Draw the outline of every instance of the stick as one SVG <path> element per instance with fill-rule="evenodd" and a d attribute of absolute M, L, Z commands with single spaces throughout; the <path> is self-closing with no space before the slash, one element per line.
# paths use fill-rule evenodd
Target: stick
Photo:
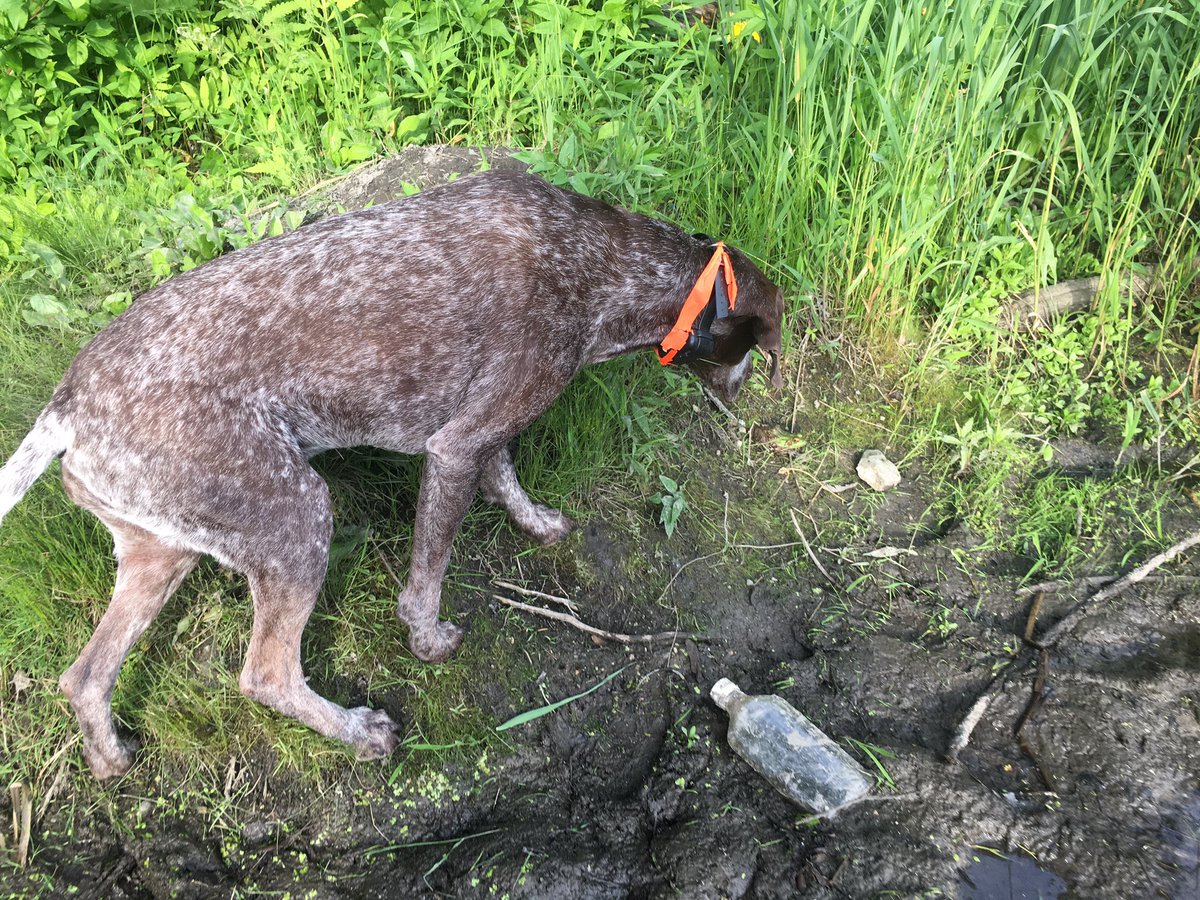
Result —
<path fill-rule="evenodd" d="M 1020 588 L 1016 592 L 1016 597 L 1023 597 L 1042 592 L 1054 592 L 1077 585 L 1082 585 L 1092 588 L 1102 587 L 1117 580 L 1121 576 L 1113 575 L 1091 576 L 1083 577 L 1072 580 L 1051 580 Z M 1147 575 L 1144 579 L 1171 578 L 1176 581 L 1185 580 L 1200 580 L 1193 576 L 1171 575 Z"/>
<path fill-rule="evenodd" d="M 956 761 L 961 750 L 965 748 L 969 741 L 972 733 L 994 698 L 1001 692 L 1007 681 L 1009 670 L 1005 669 L 998 673 L 968 711 L 956 729 L 945 756 L 945 760 L 952 763 Z"/>
<path fill-rule="evenodd" d="M 1113 581 L 1120 576 L 1110 575 L 1108 576 L 1096 576 L 1086 577 L 1074 580 L 1051 580 L 1019 588 L 1016 592 L 1016 597 L 1025 597 L 1031 595 L 1058 591 L 1067 588 L 1072 587 L 1076 584 L 1083 584 L 1090 588 L 1100 587 Z"/>
<path fill-rule="evenodd" d="M 377 546 L 376 553 L 390 577 L 397 586 L 404 587 L 404 581 L 400 578 L 398 574 L 391 564 L 387 556 L 382 549 Z"/>
<path fill-rule="evenodd" d="M 711 392 L 707 386 L 701 385 L 702 390 L 706 397 L 713 405 L 717 409 L 738 426 L 745 429 L 746 423 L 730 410 L 715 394 Z"/>
<path fill-rule="evenodd" d="M 493 598 L 515 609 L 563 622 L 586 633 L 619 643 L 651 643 L 659 641 L 676 641 L 682 639 L 688 639 L 698 642 L 708 641 L 708 636 L 690 633 L 675 631 L 654 634 L 630 635 L 612 632 L 589 625 L 572 615 L 529 605 L 495 594 Z"/>
<path fill-rule="evenodd" d="M 551 595 L 535 590 L 521 587 L 510 582 L 494 579 L 493 584 L 500 588 L 510 590 L 525 596 L 534 597 L 557 603 L 565 607 L 573 614 L 577 614 L 577 608 L 574 602 L 568 598 Z"/>
<path fill-rule="evenodd" d="M 1032 652 L 1053 648 L 1084 616 L 1089 607 L 1096 603 L 1110 600 L 1148 577 L 1151 573 L 1183 552 L 1200 543 L 1200 530 L 1197 530 L 1126 575 L 1119 578 L 1079 603 L 1061 620 L 1046 632 L 1041 642 L 1031 642 L 1028 648 L 997 674 L 969 710 L 955 731 L 944 759 L 953 763 L 969 741 L 972 733 L 993 699 L 1004 687 L 1009 677 L 1026 669 L 1034 659 Z"/>
<path fill-rule="evenodd" d="M 1024 637 L 1025 643 L 1031 643 L 1039 614 L 1045 596 L 1044 592 L 1038 592 L 1034 596 L 1030 609 L 1025 628 Z"/>
<path fill-rule="evenodd" d="M 808 555 L 822 575 L 833 587 L 837 588 L 838 586 L 821 563 L 806 539 L 803 531 L 799 525 L 794 508 L 789 510 L 794 527 L 802 542 Z"/>
<path fill-rule="evenodd" d="M 1103 588 L 1093 595 L 1077 604 L 1075 608 L 1046 633 L 1041 643 L 1046 647 L 1053 647 L 1061 637 L 1072 629 L 1084 615 L 1089 606 L 1110 600 L 1146 578 L 1151 573 L 1183 552 L 1200 543 L 1200 529 L 1192 533 L 1161 553 L 1153 557 L 1141 566 Z"/>

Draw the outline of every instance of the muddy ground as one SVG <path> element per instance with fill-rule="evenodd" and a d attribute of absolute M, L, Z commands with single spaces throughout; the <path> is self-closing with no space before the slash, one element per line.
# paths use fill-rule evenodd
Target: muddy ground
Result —
<path fill-rule="evenodd" d="M 647 507 L 640 526 L 589 515 L 562 548 L 516 560 L 522 541 L 507 533 L 494 552 L 494 568 L 536 588 L 571 594 L 587 622 L 621 632 L 655 632 L 681 625 L 709 639 L 643 648 L 600 642 L 557 623 L 530 620 L 494 602 L 488 579 L 465 575 L 447 590 L 459 622 L 496 619 L 537 674 L 517 698 L 480 670 L 471 699 L 498 721 L 591 686 L 623 666 L 621 674 L 598 690 L 481 748 L 469 748 L 443 770 L 349 763 L 314 785 L 268 754 L 231 762 L 224 784 L 182 790 L 167 777 L 134 774 L 115 786 L 65 789 L 37 823 L 31 867 L 2 874 L 13 894 L 129 898 L 264 896 L 317 897 L 1031 897 L 1200 897 L 1200 554 L 1193 552 L 1153 579 L 1090 613 L 1050 656 L 1046 700 L 1027 722 L 1028 754 L 1011 733 L 1030 696 L 1031 675 L 1018 679 L 996 700 L 957 763 L 942 760 L 954 727 L 997 669 L 1018 651 L 1032 600 L 1015 592 L 1030 561 L 981 550 L 978 536 L 947 512 L 919 461 L 905 466 L 905 483 L 882 499 L 860 486 L 836 494 L 786 470 L 785 459 L 767 449 L 733 458 L 737 440 L 770 441 L 789 416 L 765 407 L 751 436 L 717 416 L 696 416 L 685 437 L 713 467 L 688 483 L 718 510 L 728 494 L 731 535 L 682 520 L 676 539 L 665 540 Z M 778 692 L 837 740 L 855 739 L 890 754 L 880 758 L 892 783 L 833 820 L 812 823 L 758 777 L 725 746 L 725 717 L 706 696 L 719 677 L 730 677 L 751 692 Z M 1061 444 L 1050 467 L 1082 477 L 1112 474 L 1115 452 L 1077 440 Z M 784 513 L 791 508 L 823 535 L 840 520 L 860 521 L 852 543 L 813 547 L 829 578 L 814 567 Z M 1045 594 L 1037 621 L 1042 632 L 1088 591 L 1078 584 Z M 1163 523 L 1176 536 L 1195 526 L 1195 507 L 1182 492 Z M 398 692 L 372 699 L 402 721 L 406 697 Z M 1107 574 L 1137 564 L 1109 555 L 1084 574 Z M 868 559 L 866 552 L 888 546 L 911 550 L 892 560 Z M 388 192 L 376 170 L 361 179 L 378 200 Z M 853 452 L 842 459 L 841 484 L 853 482 Z"/>

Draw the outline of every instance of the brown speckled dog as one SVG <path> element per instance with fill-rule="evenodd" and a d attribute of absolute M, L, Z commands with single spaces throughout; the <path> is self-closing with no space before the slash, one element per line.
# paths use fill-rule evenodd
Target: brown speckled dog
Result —
<path fill-rule="evenodd" d="M 100 518 L 113 533 L 118 564 L 114 596 L 92 639 L 59 681 L 83 728 L 85 757 L 98 778 L 125 773 L 133 755 L 114 729 L 109 702 L 119 668 L 132 645 L 203 553 L 246 575 L 252 591 L 255 618 L 239 686 L 245 694 L 355 748 L 361 758 L 383 757 L 397 745 L 393 723 L 383 711 L 339 707 L 310 690 L 302 673 L 299 641 L 325 575 L 331 527 L 330 497 L 307 460 L 325 449 L 363 445 L 426 455 L 408 581 L 399 598 L 398 615 L 409 626 L 411 651 L 422 660 L 445 661 L 462 641 L 460 628 L 438 620 L 440 589 L 454 537 L 476 490 L 506 509 L 515 525 L 543 544 L 559 540 L 573 527 L 566 515 L 532 502 L 519 485 L 506 444 L 544 411 L 583 366 L 657 345 L 669 331 L 714 247 L 673 227 L 552 186 L 529 174 L 488 173 L 355 214 L 336 217 L 222 257 L 148 291 L 79 353 L 34 426 L 0 474 L 0 518 L 57 455 L 68 496 Z M 734 314 L 714 323 L 715 350 L 693 366 L 708 385 L 730 400 L 747 376 L 755 343 L 778 362 L 783 296 L 743 254 L 731 251 L 740 293 Z"/>

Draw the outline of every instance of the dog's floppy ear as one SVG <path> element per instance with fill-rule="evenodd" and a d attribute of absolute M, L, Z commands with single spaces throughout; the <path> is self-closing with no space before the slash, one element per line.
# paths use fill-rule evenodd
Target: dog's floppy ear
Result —
<path fill-rule="evenodd" d="M 770 379 L 772 386 L 777 389 L 783 386 L 782 375 L 779 369 L 782 349 L 781 342 L 781 334 L 784 309 L 784 298 L 782 289 L 776 288 L 773 297 L 768 301 L 751 309 L 753 335 L 756 343 L 762 352 L 771 356 L 772 364 Z"/>

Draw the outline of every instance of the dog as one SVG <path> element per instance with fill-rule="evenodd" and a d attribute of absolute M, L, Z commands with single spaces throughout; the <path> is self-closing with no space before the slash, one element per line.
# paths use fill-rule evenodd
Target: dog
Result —
<path fill-rule="evenodd" d="M 425 456 L 408 577 L 397 604 L 414 656 L 432 662 L 447 660 L 462 642 L 461 629 L 438 618 L 441 586 L 454 538 L 476 491 L 505 509 L 514 525 L 542 545 L 561 540 L 574 527 L 566 515 L 531 501 L 518 482 L 508 443 L 546 409 L 583 366 L 654 347 L 664 363 L 689 365 L 721 398 L 731 402 L 751 370 L 754 345 L 772 360 L 771 381 L 778 387 L 784 296 L 745 254 L 707 238 L 551 185 L 534 175 L 490 171 L 356 213 L 329 218 L 215 259 L 146 292 L 81 350 L 0 476 L 0 519 L 57 456 L 66 495 L 99 518 L 112 532 L 117 565 L 114 595 L 91 640 L 58 681 L 81 725 L 86 761 L 98 779 L 125 774 L 134 756 L 114 728 L 110 699 L 123 659 L 203 553 L 247 577 L 253 600 L 253 627 L 238 684 L 243 694 L 353 747 L 361 759 L 382 758 L 398 745 L 394 724 L 383 711 L 334 705 L 307 686 L 300 660 L 300 639 L 325 577 L 332 522 L 330 495 L 308 460 L 323 450 L 363 445 Z"/>

